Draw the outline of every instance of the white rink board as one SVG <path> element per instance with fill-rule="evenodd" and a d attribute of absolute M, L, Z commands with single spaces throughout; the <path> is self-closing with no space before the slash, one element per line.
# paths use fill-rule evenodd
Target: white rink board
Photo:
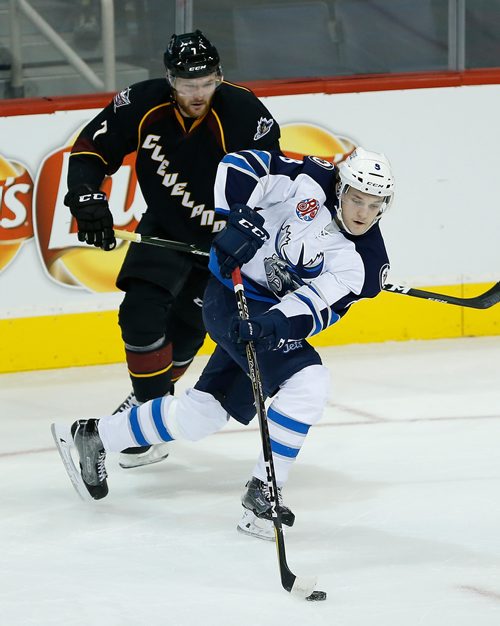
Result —
<path fill-rule="evenodd" d="M 498 113 L 500 98 L 500 85 L 458 87 L 325 95 L 313 94 L 269 98 L 268 106 L 281 124 L 306 121 L 337 132 L 368 148 L 385 153 L 390 159 L 396 177 L 396 193 L 394 205 L 381 223 L 388 247 L 392 268 L 391 277 L 413 284 L 430 285 L 496 281 L 500 273 L 500 211 L 496 197 L 496 182 L 500 175 L 500 119 Z"/>
<path fill-rule="evenodd" d="M 498 116 L 500 85 L 475 86 L 338 94 L 311 94 L 262 98 L 281 124 L 303 123 L 316 125 L 367 147 L 385 152 L 393 163 L 397 184 L 396 200 L 391 211 L 382 222 L 392 266 L 390 278 L 393 282 L 404 281 L 412 285 L 444 285 L 495 281 L 500 274 L 500 255 L 498 241 L 500 229 L 500 211 L 497 206 L 495 182 L 499 172 L 500 123 Z M 121 297 L 118 293 L 93 293 L 86 288 L 65 286 L 55 282 L 44 270 L 34 238 L 24 243 L 12 261 L 0 271 L 0 292 L 9 296 L 0 298 L 0 319 L 55 314 L 116 309 Z M 87 109 L 42 115 L 27 115 L 0 118 L 0 156 L 24 164 L 36 181 L 42 161 L 50 154 L 64 146 L 96 111 Z M 0 228 L 7 228 L 8 224 L 0 222 Z M 64 186 L 64 179 L 54 183 Z"/>

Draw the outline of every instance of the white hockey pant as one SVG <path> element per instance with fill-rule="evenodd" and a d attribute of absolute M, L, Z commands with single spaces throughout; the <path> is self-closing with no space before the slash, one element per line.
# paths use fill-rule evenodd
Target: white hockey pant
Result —
<path fill-rule="evenodd" d="M 321 417 L 328 398 L 330 382 L 329 372 L 323 365 L 311 365 L 296 373 L 282 384 L 267 412 L 269 431 L 275 471 L 278 486 L 282 486 L 288 478 L 289 472 L 303 444 L 311 425 L 317 423 Z M 266 469 L 262 452 L 253 471 L 254 476 L 265 482 L 266 478 Z"/>

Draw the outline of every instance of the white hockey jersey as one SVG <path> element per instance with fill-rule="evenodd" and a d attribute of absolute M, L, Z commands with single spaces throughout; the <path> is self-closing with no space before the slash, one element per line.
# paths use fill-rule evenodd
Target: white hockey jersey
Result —
<path fill-rule="evenodd" d="M 279 309 L 290 319 L 291 339 L 299 339 L 316 334 L 335 322 L 348 310 L 349 306 L 363 298 L 371 298 L 379 293 L 389 266 L 387 254 L 378 223 L 363 235 L 355 236 L 342 232 L 332 218 L 337 204 L 335 191 L 336 167 L 331 163 L 316 157 L 307 157 L 302 161 L 287 158 L 278 152 L 248 150 L 226 155 L 218 166 L 215 187 L 215 206 L 218 213 L 228 215 L 234 203 L 242 203 L 258 211 L 265 219 L 264 227 L 271 236 L 248 263 L 241 267 L 247 297 L 267 301 L 272 309 Z M 221 277 L 215 254 L 212 249 L 209 266 L 213 274 L 231 289 L 231 281 Z"/>

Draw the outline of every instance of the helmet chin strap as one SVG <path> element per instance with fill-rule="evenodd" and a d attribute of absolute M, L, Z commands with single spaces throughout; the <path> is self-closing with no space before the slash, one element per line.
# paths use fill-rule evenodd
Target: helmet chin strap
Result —
<path fill-rule="evenodd" d="M 349 229 L 345 223 L 343 219 L 342 212 L 342 195 L 347 192 L 350 186 L 348 185 L 342 185 L 342 183 L 339 183 L 336 190 L 336 193 L 338 201 L 338 205 L 336 208 L 336 220 L 339 227 L 349 234 L 354 235 Z"/>
<path fill-rule="evenodd" d="M 349 234 L 353 234 L 349 229 L 343 220 L 342 213 L 342 205 L 340 196 L 339 195 L 338 201 L 338 205 L 336 209 L 336 220 L 340 228 Z"/>

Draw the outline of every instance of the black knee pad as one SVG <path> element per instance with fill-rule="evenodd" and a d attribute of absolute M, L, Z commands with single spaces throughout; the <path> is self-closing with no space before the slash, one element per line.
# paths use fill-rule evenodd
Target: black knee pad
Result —
<path fill-rule="evenodd" d="M 172 303 L 172 296 L 168 291 L 157 285 L 143 281 L 134 280 L 129 283 L 128 288 L 119 310 L 119 323 L 123 339 L 126 344 L 137 346 L 147 346 L 152 344 L 164 335 Z"/>

